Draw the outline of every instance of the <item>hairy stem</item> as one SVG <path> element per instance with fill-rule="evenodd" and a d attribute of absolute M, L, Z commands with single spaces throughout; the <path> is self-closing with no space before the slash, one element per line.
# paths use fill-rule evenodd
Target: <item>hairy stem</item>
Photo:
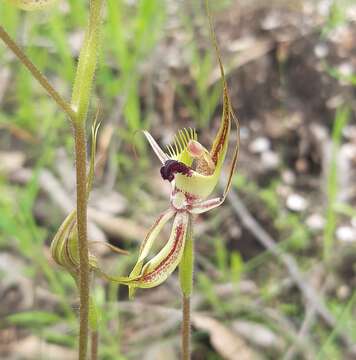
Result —
<path fill-rule="evenodd" d="M 91 334 L 91 360 L 97 360 L 98 356 L 98 340 L 99 336 L 98 331 L 92 331 Z"/>
<path fill-rule="evenodd" d="M 76 169 L 77 210 L 77 220 L 78 234 L 79 256 L 80 263 L 79 272 L 79 284 L 80 306 L 80 320 L 79 343 L 79 360 L 86 360 L 88 337 L 88 324 L 89 302 L 89 260 L 88 253 L 87 230 L 87 208 L 86 185 L 86 140 L 85 125 L 77 123 L 74 125 L 75 143 Z"/>
<path fill-rule="evenodd" d="M 88 110 L 89 103 L 93 80 L 97 63 L 97 56 L 100 43 L 100 34 L 101 16 L 104 0 L 90 0 L 90 12 L 89 21 L 82 48 L 80 54 L 76 75 L 73 88 L 72 99 L 72 105 L 77 113 L 77 121 L 81 122 L 85 121 Z"/>
<path fill-rule="evenodd" d="M 181 262 L 179 266 L 179 272 L 180 282 L 182 293 L 182 310 L 183 314 L 181 343 L 182 345 L 182 360 L 190 360 L 190 299 L 192 293 L 193 285 L 193 275 L 194 253 L 193 235 L 192 226 L 192 218 L 190 217 L 188 225 L 186 241 L 183 256 Z"/>
<path fill-rule="evenodd" d="M 68 102 L 62 98 L 60 94 L 56 91 L 46 78 L 31 61 L 9 35 L 4 28 L 0 25 L 0 37 L 6 45 L 14 54 L 19 60 L 30 72 L 33 76 L 40 84 L 45 90 L 48 94 L 68 116 L 74 123 L 77 116 Z"/>
<path fill-rule="evenodd" d="M 74 125 L 76 164 L 77 198 L 77 222 L 79 257 L 79 279 L 80 313 L 79 346 L 79 360 L 86 360 L 87 356 L 88 341 L 89 301 L 89 259 L 87 235 L 87 205 L 86 182 L 86 142 L 85 123 L 88 111 L 92 86 L 97 62 L 97 54 L 100 38 L 99 33 L 101 22 L 101 16 L 104 0 L 90 0 L 90 12 L 88 25 L 86 30 L 84 42 L 81 50 L 73 89 L 72 100 L 72 106 L 77 115 Z"/>
<path fill-rule="evenodd" d="M 183 319 L 182 326 L 182 335 L 181 339 L 182 351 L 182 360 L 189 360 L 190 358 L 190 297 L 185 297 L 187 296 L 183 295 L 182 300 Z"/>

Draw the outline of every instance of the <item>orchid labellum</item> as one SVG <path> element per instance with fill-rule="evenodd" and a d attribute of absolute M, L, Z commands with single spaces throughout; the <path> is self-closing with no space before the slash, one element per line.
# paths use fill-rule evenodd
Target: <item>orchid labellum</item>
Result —
<path fill-rule="evenodd" d="M 130 296 L 134 294 L 135 288 L 150 288 L 162 284 L 181 262 L 191 230 L 192 217 L 197 214 L 201 214 L 217 207 L 223 203 L 231 184 L 232 176 L 236 166 L 239 147 L 239 127 L 238 122 L 232 111 L 225 77 L 217 46 L 216 47 L 223 84 L 223 112 L 220 126 L 210 150 L 208 150 L 198 142 L 196 131 L 192 129 L 184 129 L 179 131 L 175 137 L 172 145 L 167 146 L 166 152 L 159 146 L 148 131 L 143 132 L 162 165 L 160 171 L 162 178 L 170 182 L 172 188 L 169 208 L 159 216 L 149 231 L 140 248 L 138 259 L 133 269 L 128 277 L 111 278 L 110 279 L 129 286 Z M 236 123 L 236 143 L 225 189 L 221 197 L 207 199 L 217 185 L 222 172 L 222 168 L 227 152 L 232 120 Z M 169 239 L 159 253 L 146 263 L 145 261 L 154 243 L 165 224 L 173 219 L 172 230 Z M 216 41 L 214 36 L 214 45 Z"/>

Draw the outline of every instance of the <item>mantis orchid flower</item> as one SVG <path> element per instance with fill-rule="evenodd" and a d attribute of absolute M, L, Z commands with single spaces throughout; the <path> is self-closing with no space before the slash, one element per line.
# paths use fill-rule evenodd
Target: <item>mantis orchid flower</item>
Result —
<path fill-rule="evenodd" d="M 166 152 L 159 146 L 148 131 L 143 132 L 162 165 L 160 172 L 163 180 L 171 182 L 171 192 L 169 208 L 159 216 L 149 231 L 140 248 L 138 259 L 133 269 L 128 277 L 109 278 L 112 280 L 129 286 L 130 298 L 134 293 L 136 288 L 149 288 L 161 285 L 180 263 L 186 246 L 186 241 L 194 215 L 204 213 L 221 205 L 224 201 L 231 185 L 232 177 L 237 161 L 239 149 L 239 124 L 232 110 L 223 68 L 215 39 L 214 42 L 217 53 L 223 84 L 223 112 L 219 129 L 212 145 L 210 151 L 198 142 L 197 135 L 194 129 L 184 129 L 179 131 L 171 145 L 167 146 Z M 222 196 L 215 198 L 207 199 L 217 185 L 222 172 L 222 168 L 227 152 L 232 120 L 236 123 L 236 143 L 228 174 L 228 179 Z M 169 239 L 159 253 L 146 263 L 144 263 L 154 243 L 165 224 L 173 218 L 173 225 Z"/>

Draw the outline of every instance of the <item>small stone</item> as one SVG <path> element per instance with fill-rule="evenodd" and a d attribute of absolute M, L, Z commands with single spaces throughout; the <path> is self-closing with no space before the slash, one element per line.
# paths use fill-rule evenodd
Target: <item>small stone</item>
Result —
<path fill-rule="evenodd" d="M 286 170 L 282 172 L 282 178 L 283 182 L 289 185 L 291 185 L 295 184 L 296 178 L 295 174 L 291 171 L 290 170 Z"/>
<path fill-rule="evenodd" d="M 250 130 L 246 127 L 242 126 L 240 130 L 240 136 L 241 140 L 245 140 L 249 138 L 250 136 Z"/>
<path fill-rule="evenodd" d="M 252 141 L 249 147 L 249 149 L 252 153 L 256 153 L 257 154 L 262 153 L 270 149 L 270 140 L 265 137 L 259 137 Z"/>
<path fill-rule="evenodd" d="M 347 243 L 351 243 L 356 242 L 356 229 L 350 226 L 340 226 L 336 231 L 336 236 L 339 241 Z"/>
<path fill-rule="evenodd" d="M 351 218 L 351 224 L 356 230 L 356 216 L 355 216 Z"/>
<path fill-rule="evenodd" d="M 348 125 L 346 126 L 345 126 L 342 132 L 343 136 L 347 139 L 353 141 L 351 140 L 355 141 L 356 139 L 356 126 L 354 125 Z"/>
<path fill-rule="evenodd" d="M 343 284 L 345 285 L 341 285 L 337 290 L 337 297 L 341 300 L 345 300 L 349 297 L 350 293 L 350 289 L 347 285 Z"/>
<path fill-rule="evenodd" d="M 329 52 L 329 50 L 326 44 L 323 43 L 319 43 L 314 47 L 314 51 L 315 55 L 319 58 L 323 58 L 327 56 Z"/>
<path fill-rule="evenodd" d="M 267 169 L 274 169 L 278 168 L 279 164 L 280 164 L 280 160 L 279 156 L 276 152 L 268 150 L 268 151 L 263 152 L 261 155 L 261 159 L 263 166 Z"/>
<path fill-rule="evenodd" d="M 341 75 L 346 76 L 350 76 L 352 75 L 354 70 L 352 64 L 349 62 L 343 62 L 345 63 L 341 63 L 338 67 L 338 69 Z"/>
<path fill-rule="evenodd" d="M 322 230 L 324 226 L 325 222 L 325 219 L 319 214 L 316 213 L 311 215 L 306 219 L 306 225 L 312 230 Z"/>
<path fill-rule="evenodd" d="M 307 202 L 305 198 L 298 194 L 293 194 L 289 195 L 286 202 L 287 208 L 293 211 L 299 212 L 304 211 L 307 207 L 308 206 Z"/>

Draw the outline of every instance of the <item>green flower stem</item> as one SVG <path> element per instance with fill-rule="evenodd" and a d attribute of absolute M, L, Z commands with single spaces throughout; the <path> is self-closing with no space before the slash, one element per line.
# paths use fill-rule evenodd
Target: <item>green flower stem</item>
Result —
<path fill-rule="evenodd" d="M 90 0 L 90 12 L 89 21 L 82 48 L 80 54 L 76 75 L 73 88 L 72 99 L 72 106 L 77 113 L 77 120 L 79 123 L 85 121 L 88 110 L 94 75 L 97 63 L 98 54 L 98 50 L 100 43 L 100 35 L 101 17 L 104 0 Z"/>
<path fill-rule="evenodd" d="M 69 117 L 73 123 L 75 142 L 76 174 L 77 206 L 77 224 L 78 232 L 79 264 L 80 321 L 79 342 L 79 360 L 87 360 L 89 308 L 89 258 L 87 236 L 87 207 L 86 174 L 86 140 L 85 121 L 87 116 L 91 92 L 97 61 L 97 56 L 100 40 L 99 32 L 101 23 L 101 16 L 104 0 L 90 0 L 90 10 L 89 21 L 80 55 L 74 84 L 71 104 L 65 101 L 11 38 L 4 29 L 0 25 L 0 37 L 9 48 L 25 66 L 60 107 Z"/>
<path fill-rule="evenodd" d="M 86 141 L 85 124 L 74 123 L 75 147 L 76 169 L 77 210 L 77 229 L 78 235 L 79 257 L 80 266 L 79 267 L 79 284 L 80 306 L 80 320 L 79 343 L 79 360 L 86 360 L 88 337 L 89 299 L 89 261 L 87 235 L 87 208 L 86 185 Z"/>
<path fill-rule="evenodd" d="M 31 61 L 9 35 L 4 28 L 0 25 L 0 37 L 6 45 L 14 54 L 19 60 L 30 72 L 35 79 L 36 79 L 49 95 L 67 115 L 71 119 L 73 123 L 77 116 L 73 110 L 70 104 L 65 100 L 62 97 L 53 87 L 46 78 Z"/>
<path fill-rule="evenodd" d="M 104 0 L 90 0 L 90 12 L 88 24 L 83 45 L 80 54 L 72 95 L 72 106 L 77 115 L 74 125 L 76 165 L 77 197 L 77 222 L 78 236 L 79 258 L 80 267 L 79 272 L 80 317 L 79 344 L 79 360 L 87 360 L 88 339 L 89 331 L 88 327 L 89 315 L 89 259 L 87 235 L 87 206 L 86 183 L 86 140 L 85 123 L 88 111 L 92 86 L 97 62 L 97 54 L 100 40 L 100 36 L 99 32 L 101 23 L 101 16 Z"/>
<path fill-rule="evenodd" d="M 192 218 L 190 217 L 188 225 L 187 233 L 186 242 L 182 259 L 179 266 L 179 272 L 180 284 L 182 292 L 182 309 L 183 313 L 182 330 L 182 360 L 190 360 L 190 298 L 192 293 L 193 287 L 193 275 L 194 253 L 193 233 L 192 224 Z"/>
<path fill-rule="evenodd" d="M 99 315 L 97 306 L 92 296 L 91 296 L 89 300 L 89 326 L 91 334 L 90 336 L 91 338 L 90 360 L 97 360 L 98 356 L 98 351 L 99 329 Z"/>

